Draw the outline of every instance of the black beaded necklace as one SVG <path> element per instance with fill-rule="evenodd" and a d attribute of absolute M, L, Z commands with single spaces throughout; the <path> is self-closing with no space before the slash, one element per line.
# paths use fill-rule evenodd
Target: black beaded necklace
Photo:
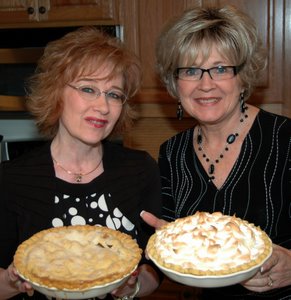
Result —
<path fill-rule="evenodd" d="M 229 134 L 226 139 L 226 144 L 223 149 L 219 155 L 215 160 L 211 160 L 207 155 L 204 150 L 203 145 L 203 139 L 201 127 L 198 124 L 197 133 L 197 139 L 198 151 L 202 152 L 202 156 L 209 165 L 208 169 L 209 179 L 214 181 L 215 177 L 214 175 L 215 171 L 215 164 L 219 164 L 220 160 L 224 158 L 225 152 L 229 151 L 229 145 L 233 144 L 236 140 L 239 135 L 239 130 L 238 130 L 234 133 Z M 240 125 L 238 129 L 240 128 L 242 123 L 248 118 L 248 114 L 244 113 L 248 108 L 249 107 L 245 106 L 242 112 L 242 116 L 240 119 Z"/>

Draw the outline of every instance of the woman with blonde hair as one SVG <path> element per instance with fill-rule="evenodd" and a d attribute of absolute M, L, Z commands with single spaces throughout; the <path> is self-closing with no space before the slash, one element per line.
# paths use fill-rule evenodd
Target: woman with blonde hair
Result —
<path fill-rule="evenodd" d="M 154 216 L 144 213 L 143 218 L 157 228 L 163 223 L 194 214 L 198 211 L 214 212 L 219 211 L 227 215 L 234 215 L 258 226 L 268 234 L 273 243 L 273 254 L 256 275 L 248 281 L 230 287 L 203 289 L 202 299 L 291 299 L 291 222 L 290 211 L 291 189 L 291 120 L 284 116 L 273 114 L 246 102 L 249 98 L 258 80 L 265 70 L 266 62 L 265 52 L 253 21 L 244 13 L 231 6 L 202 8 L 198 7 L 187 11 L 164 27 L 157 44 L 157 63 L 158 71 L 168 91 L 177 101 L 177 116 L 181 120 L 184 109 L 193 119 L 193 126 L 169 139 L 160 146 L 159 163 L 162 182 L 163 204 L 163 221 L 155 219 Z"/>

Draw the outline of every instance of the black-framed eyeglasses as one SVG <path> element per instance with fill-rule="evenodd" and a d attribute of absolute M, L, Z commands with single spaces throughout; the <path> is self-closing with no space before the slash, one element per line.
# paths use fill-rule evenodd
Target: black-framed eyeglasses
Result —
<path fill-rule="evenodd" d="M 121 106 L 126 102 L 127 98 L 127 97 L 121 90 L 115 89 L 111 89 L 107 91 L 102 91 L 98 88 L 96 86 L 90 85 L 85 85 L 75 86 L 71 84 L 66 84 L 70 87 L 76 90 L 84 100 L 93 101 L 95 100 L 103 93 L 108 104 L 113 105 Z"/>
<path fill-rule="evenodd" d="M 175 77 L 182 80 L 191 81 L 198 81 L 202 79 L 204 72 L 208 73 L 211 79 L 217 81 L 230 79 L 237 75 L 241 68 L 240 66 L 218 66 L 212 68 L 206 69 L 194 67 L 185 67 L 177 68 L 175 72 Z"/>

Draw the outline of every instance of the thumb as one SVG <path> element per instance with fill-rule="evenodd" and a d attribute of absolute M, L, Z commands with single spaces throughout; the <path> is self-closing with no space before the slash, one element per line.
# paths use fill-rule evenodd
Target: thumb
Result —
<path fill-rule="evenodd" d="M 157 218 L 156 216 L 148 212 L 143 210 L 140 214 L 141 218 L 149 225 L 157 229 L 161 228 L 164 225 L 168 223 L 165 220 Z"/>

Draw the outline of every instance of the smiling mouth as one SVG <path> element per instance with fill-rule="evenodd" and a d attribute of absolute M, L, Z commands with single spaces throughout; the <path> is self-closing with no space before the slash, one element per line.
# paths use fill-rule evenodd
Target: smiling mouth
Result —
<path fill-rule="evenodd" d="M 97 120 L 93 120 L 91 119 L 86 121 L 93 125 L 98 126 L 104 126 L 107 122 L 108 121 Z"/>
<path fill-rule="evenodd" d="M 208 99 L 204 98 L 199 98 L 197 99 L 196 100 L 196 101 L 202 104 L 208 104 L 217 103 L 219 100 L 219 98 L 206 98 Z"/>

